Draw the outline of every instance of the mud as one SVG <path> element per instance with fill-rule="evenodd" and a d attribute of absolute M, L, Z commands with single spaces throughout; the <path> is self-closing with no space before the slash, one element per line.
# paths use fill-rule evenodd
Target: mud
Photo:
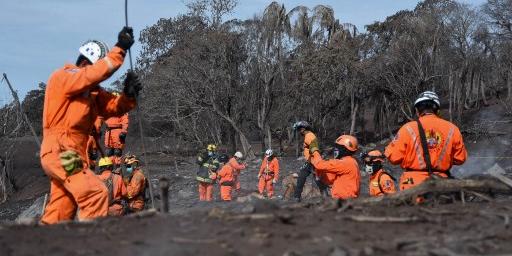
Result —
<path fill-rule="evenodd" d="M 0 230 L 0 251 L 2 255 L 194 255 L 202 254 L 209 255 L 486 255 L 512 252 L 512 230 L 504 223 L 511 209 L 500 202 L 491 203 L 455 204 L 430 207 L 406 206 L 395 208 L 376 208 L 352 209 L 339 213 L 335 211 L 321 211 L 319 207 L 303 207 L 287 209 L 273 204 L 258 207 L 252 212 L 268 217 L 260 219 L 242 218 L 248 213 L 232 209 L 224 211 L 211 204 L 212 209 L 193 210 L 184 215 L 163 214 L 142 218 L 128 217 L 103 219 L 93 223 L 74 223 L 57 225 L 49 227 L 31 226 L 2 226 Z M 359 222 L 351 220 L 351 216 L 375 216 L 410 217 L 411 223 Z"/>

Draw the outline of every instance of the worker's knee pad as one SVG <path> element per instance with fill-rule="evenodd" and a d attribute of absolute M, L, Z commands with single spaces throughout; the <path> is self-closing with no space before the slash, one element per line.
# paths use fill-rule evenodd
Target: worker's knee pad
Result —
<path fill-rule="evenodd" d="M 114 148 L 114 155 L 120 157 L 122 157 L 122 152 L 123 154 L 122 149 L 120 149 L 116 148 L 115 150 Z"/>

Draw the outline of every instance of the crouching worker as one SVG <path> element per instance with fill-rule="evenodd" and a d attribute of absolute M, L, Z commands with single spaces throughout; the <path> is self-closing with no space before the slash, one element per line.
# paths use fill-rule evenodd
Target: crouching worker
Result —
<path fill-rule="evenodd" d="M 108 211 L 108 192 L 101 180 L 91 171 L 87 161 L 87 142 L 97 116 L 110 117 L 124 114 L 135 107 L 137 96 L 142 87 L 135 73 L 129 71 L 123 83 L 124 87 L 121 97 L 116 97 L 102 88 L 99 83 L 107 79 L 122 65 L 126 53 L 134 42 L 133 32 L 131 28 L 126 27 L 119 33 L 117 45 L 109 51 L 106 44 L 95 40 L 86 42 L 79 49 L 80 54 L 75 65 L 68 64 L 52 73 L 46 86 L 43 113 L 43 138 L 40 151 L 41 165 L 45 172 L 50 178 L 50 197 L 41 220 L 42 224 L 51 224 L 66 220 L 73 220 L 79 208 L 78 219 L 83 220 L 106 216 Z"/>
<path fill-rule="evenodd" d="M 206 151 L 200 152 L 198 156 L 196 161 L 199 166 L 196 176 L 196 180 L 198 181 L 199 201 L 213 201 L 213 185 L 217 177 L 217 172 L 219 168 L 219 162 L 217 158 L 216 149 L 216 145 L 212 144 L 209 144 Z"/>
<path fill-rule="evenodd" d="M 266 189 L 268 199 L 273 197 L 274 189 L 274 184 L 277 183 L 279 176 L 279 162 L 277 158 L 271 149 L 268 149 L 265 153 L 265 157 L 262 162 L 258 175 L 259 182 L 258 185 L 259 194 L 262 195 Z"/>
<path fill-rule="evenodd" d="M 355 198 L 359 196 L 360 182 L 360 174 L 357 162 L 353 155 L 358 150 L 358 143 L 355 137 L 348 135 L 342 135 L 335 141 L 334 154 L 334 159 L 328 160 L 323 160 L 318 150 L 312 151 L 313 157 L 312 163 L 316 170 L 317 175 L 321 177 L 322 182 L 332 186 L 331 191 L 332 198 L 339 199 L 344 199 Z"/>
<path fill-rule="evenodd" d="M 365 165 L 365 171 L 369 176 L 369 196 L 382 196 L 387 194 L 391 194 L 396 192 L 395 183 L 394 179 L 389 173 L 385 171 L 383 167 L 383 163 L 385 159 L 384 155 L 378 150 L 373 150 L 369 152 L 362 155 L 362 159 Z"/>
<path fill-rule="evenodd" d="M 125 161 L 126 172 L 128 176 L 127 192 L 128 204 L 128 212 L 134 212 L 143 211 L 145 204 L 145 194 L 147 187 L 147 180 L 139 166 L 139 160 L 133 155 L 129 156 L 126 156 Z"/>
<path fill-rule="evenodd" d="M 222 200 L 225 201 L 231 201 L 232 199 L 232 191 L 235 184 L 235 169 L 229 164 L 227 164 L 228 160 L 228 157 L 222 154 L 219 158 L 219 162 L 220 162 L 222 166 L 220 170 L 217 174 L 219 179 L 220 187 L 220 195 Z"/>
<path fill-rule="evenodd" d="M 108 216 L 120 216 L 124 215 L 125 211 L 123 201 L 126 196 L 127 198 L 127 189 L 120 174 L 114 172 L 114 166 L 112 160 L 108 157 L 104 157 L 99 160 L 98 166 L 100 170 L 99 178 L 103 181 L 108 190 L 109 194 L 109 201 Z"/>

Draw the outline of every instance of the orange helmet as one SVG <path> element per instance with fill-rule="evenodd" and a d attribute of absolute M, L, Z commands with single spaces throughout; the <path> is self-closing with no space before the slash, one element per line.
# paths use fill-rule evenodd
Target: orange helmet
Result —
<path fill-rule="evenodd" d="M 335 143 L 338 145 L 344 146 L 346 149 L 352 152 L 354 152 L 358 150 L 358 142 L 356 137 L 349 135 L 342 135 L 336 139 Z"/>
<path fill-rule="evenodd" d="M 371 162 L 384 162 L 385 158 L 381 151 L 377 150 L 373 150 L 369 152 L 363 157 L 364 162 L 370 163 Z"/>
<path fill-rule="evenodd" d="M 139 161 L 136 157 L 135 155 L 127 155 L 125 158 L 125 164 L 131 165 L 132 164 L 137 163 L 138 165 Z"/>

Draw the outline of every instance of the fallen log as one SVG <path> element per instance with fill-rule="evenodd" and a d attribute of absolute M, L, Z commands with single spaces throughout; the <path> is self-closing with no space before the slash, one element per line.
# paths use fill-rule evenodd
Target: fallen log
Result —
<path fill-rule="evenodd" d="M 505 170 L 501 168 L 498 164 L 495 164 L 494 166 L 487 170 L 487 173 L 499 180 L 507 185 L 512 188 L 512 179 L 509 178 L 503 175 L 505 172 Z"/>
<path fill-rule="evenodd" d="M 489 193 L 487 192 L 506 194 L 512 194 L 512 189 L 503 183 L 494 179 L 486 178 L 477 180 L 473 179 L 460 180 L 454 179 L 430 179 L 417 186 L 407 190 L 400 191 L 396 193 L 380 197 L 360 198 L 349 200 L 349 203 L 353 205 L 362 204 L 398 204 L 409 203 L 419 196 L 431 193 L 442 194 L 460 192 L 461 190 L 477 192 Z"/>
<path fill-rule="evenodd" d="M 355 215 L 351 215 L 349 216 L 341 216 L 340 218 L 353 221 L 359 222 L 363 222 L 384 223 L 402 223 L 419 222 L 423 222 L 427 221 L 426 219 L 417 217 L 416 216 L 408 217 L 401 217 L 379 216 L 369 216 Z"/>

